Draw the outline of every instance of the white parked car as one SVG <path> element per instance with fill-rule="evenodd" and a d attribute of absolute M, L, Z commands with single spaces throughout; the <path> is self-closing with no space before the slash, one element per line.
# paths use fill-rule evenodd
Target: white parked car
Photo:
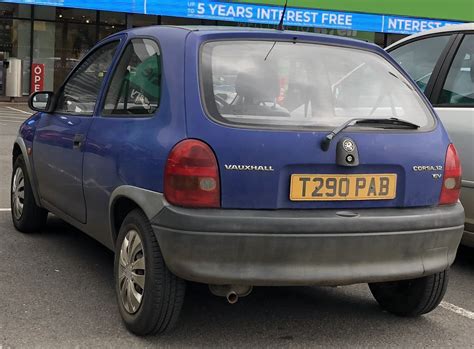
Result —
<path fill-rule="evenodd" d="M 454 25 L 427 31 L 407 37 L 385 48 L 403 68 L 408 72 L 428 98 L 435 108 L 455 145 L 460 155 L 463 172 L 461 199 L 466 214 L 465 231 L 462 243 L 474 247 L 474 23 L 466 23 L 466 24 Z"/>

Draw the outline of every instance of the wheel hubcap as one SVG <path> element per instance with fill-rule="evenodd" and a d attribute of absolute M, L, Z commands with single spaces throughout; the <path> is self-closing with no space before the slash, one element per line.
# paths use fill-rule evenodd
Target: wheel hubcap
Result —
<path fill-rule="evenodd" d="M 145 256 L 141 239 L 136 230 L 130 230 L 123 241 L 120 251 L 118 278 L 121 302 L 128 313 L 133 314 L 137 312 L 140 306 L 142 301 L 145 283 Z"/>
<path fill-rule="evenodd" d="M 12 185 L 12 209 L 15 219 L 20 219 L 22 215 L 24 206 L 24 188 L 25 190 L 24 181 L 24 175 L 22 170 L 19 166 L 15 172 Z"/>

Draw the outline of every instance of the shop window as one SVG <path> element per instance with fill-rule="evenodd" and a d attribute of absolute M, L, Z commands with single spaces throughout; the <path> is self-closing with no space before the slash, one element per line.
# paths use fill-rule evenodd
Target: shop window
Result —
<path fill-rule="evenodd" d="M 99 14 L 99 20 L 101 25 L 105 25 L 112 26 L 112 25 L 119 26 L 125 26 L 126 24 L 126 15 L 125 13 L 115 12 L 104 11 L 100 11 Z"/>
<path fill-rule="evenodd" d="M 104 38 L 108 37 L 108 36 L 123 30 L 127 28 L 126 27 L 121 25 L 103 25 L 99 26 L 99 35 L 98 39 L 100 40 Z"/>
<path fill-rule="evenodd" d="M 383 48 L 387 46 L 385 39 L 386 34 L 382 33 L 374 33 L 374 43 L 379 46 Z"/>
<path fill-rule="evenodd" d="M 158 16 L 146 15 L 134 14 L 132 15 L 128 15 L 128 27 L 132 28 L 137 27 L 156 25 L 160 22 L 158 22 L 159 17 Z"/>
<path fill-rule="evenodd" d="M 217 25 L 217 21 L 216 20 L 212 20 L 202 19 L 201 21 L 200 19 L 200 24 L 203 25 L 209 26 L 213 26 Z"/>
<path fill-rule="evenodd" d="M 150 115 L 155 112 L 159 105 L 161 90 L 161 67 L 160 52 L 158 46 L 154 41 L 147 39 L 134 39 L 128 45 L 125 50 L 115 71 L 106 96 L 103 114 L 108 116 L 119 115 L 137 115 L 139 116 Z"/>
<path fill-rule="evenodd" d="M 388 46 L 408 36 L 409 35 L 397 34 L 385 34 L 386 36 L 386 45 Z"/>
<path fill-rule="evenodd" d="M 41 20 L 55 20 L 56 18 L 56 7 L 46 6 L 35 6 L 34 15 L 34 19 Z"/>
<path fill-rule="evenodd" d="M 55 70 L 55 66 L 58 59 L 55 55 L 55 38 L 56 26 L 54 22 L 38 21 L 34 21 L 33 46 L 33 63 L 40 64 L 44 67 L 44 77 L 43 86 L 44 90 L 51 91 L 55 88 L 54 84 Z"/>
<path fill-rule="evenodd" d="M 29 20 L 9 19 L 0 19 L 0 54 L 3 60 L 7 62 L 12 58 L 17 58 L 21 60 L 22 70 L 22 79 L 21 84 L 22 94 L 28 95 L 29 91 L 30 71 L 30 43 L 31 23 Z"/>
<path fill-rule="evenodd" d="M 216 25 L 219 26 L 234 26 L 238 25 L 237 23 L 228 21 L 216 21 Z"/>
<path fill-rule="evenodd" d="M 56 13 L 56 21 L 65 21 L 79 23 L 88 24 L 92 24 L 96 23 L 97 15 L 97 11 L 91 10 L 79 9 L 61 8 L 57 8 Z"/>
<path fill-rule="evenodd" d="M 0 3 L 0 18 L 30 18 L 31 16 L 31 6 L 27 5 L 23 5 L 6 3 Z"/>
<path fill-rule="evenodd" d="M 14 32 L 13 26 L 14 20 L 12 19 L 0 19 L 0 52 L 4 53 L 4 55 L 8 58 L 10 55 L 13 49 L 13 45 L 14 39 L 13 37 L 15 33 Z"/>
<path fill-rule="evenodd" d="M 99 28 L 98 39 L 100 40 L 106 37 L 122 30 L 126 29 L 126 13 L 111 12 L 105 11 L 99 11 L 99 21 L 100 25 Z"/>
<path fill-rule="evenodd" d="M 197 19 L 187 18 L 174 17 L 162 16 L 161 19 L 161 24 L 166 25 L 201 25 L 201 20 Z"/>
<path fill-rule="evenodd" d="M 92 115 L 96 104 L 103 80 L 107 73 L 112 62 L 118 44 L 117 40 L 104 45 L 93 52 L 89 57 L 85 59 L 65 84 L 59 96 L 56 111 L 58 113 L 63 113 L 85 115 Z"/>
<path fill-rule="evenodd" d="M 474 35 L 466 35 L 455 57 L 451 66 L 441 93 L 439 102 L 440 104 L 459 105 L 474 105 Z"/>

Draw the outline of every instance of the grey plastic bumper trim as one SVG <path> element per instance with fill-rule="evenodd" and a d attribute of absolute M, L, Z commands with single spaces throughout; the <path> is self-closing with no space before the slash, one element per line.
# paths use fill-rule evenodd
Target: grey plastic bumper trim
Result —
<path fill-rule="evenodd" d="M 166 203 L 163 194 L 158 192 L 152 191 L 137 187 L 128 185 L 123 185 L 114 189 L 110 197 L 109 202 L 109 208 L 111 209 L 115 201 L 121 197 L 127 198 L 135 202 L 144 212 L 146 216 L 151 220 L 155 215 L 159 213 Z"/>
<path fill-rule="evenodd" d="M 264 233 L 290 234 L 299 233 L 355 233 L 359 232 L 366 233 L 374 232 L 407 231 L 442 228 L 460 225 L 464 222 L 464 209 L 459 202 L 453 205 L 417 208 L 381 208 L 352 210 L 353 217 L 342 216 L 342 210 L 239 210 L 217 209 L 195 209 L 183 208 L 167 205 L 152 220 L 152 224 L 177 230 L 190 231 L 241 233 L 247 234 Z"/>
<path fill-rule="evenodd" d="M 335 210 L 288 211 L 191 210 L 167 206 L 151 221 L 166 262 L 171 271 L 184 279 L 212 284 L 281 285 L 337 285 L 416 278 L 446 269 L 454 260 L 463 231 L 464 216 L 462 205 L 455 205 L 436 208 L 381 209 L 356 210 L 359 216 L 350 218 L 340 217 Z"/>
<path fill-rule="evenodd" d="M 470 188 L 474 188 L 474 181 L 462 180 L 462 186 L 465 187 Z"/>

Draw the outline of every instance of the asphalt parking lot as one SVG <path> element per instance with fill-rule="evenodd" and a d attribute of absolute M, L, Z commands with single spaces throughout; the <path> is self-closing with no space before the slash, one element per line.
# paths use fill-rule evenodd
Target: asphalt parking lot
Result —
<path fill-rule="evenodd" d="M 454 347 L 462 348 L 474 347 L 474 249 L 462 248 L 451 271 L 451 279 L 447 294 L 441 306 L 432 313 L 418 319 L 402 319 L 381 311 L 365 285 L 332 288 L 324 287 L 256 288 L 252 294 L 231 306 L 222 299 L 211 295 L 206 286 L 194 284 L 188 286 L 184 307 L 178 327 L 174 332 L 163 337 L 138 338 L 128 333 L 122 324 L 116 306 L 113 285 L 113 254 L 93 240 L 55 217 L 50 215 L 47 228 L 30 236 L 16 232 L 11 224 L 9 208 L 9 192 L 11 165 L 11 147 L 20 124 L 29 114 L 25 105 L 0 105 L 0 334 L 0 348 L 35 347 L 199 347 Z"/>

